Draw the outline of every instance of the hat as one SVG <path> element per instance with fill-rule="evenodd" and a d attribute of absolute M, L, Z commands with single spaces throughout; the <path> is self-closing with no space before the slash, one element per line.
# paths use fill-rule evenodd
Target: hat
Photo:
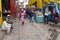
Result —
<path fill-rule="evenodd" d="M 11 15 L 6 15 L 9 16 Z"/>

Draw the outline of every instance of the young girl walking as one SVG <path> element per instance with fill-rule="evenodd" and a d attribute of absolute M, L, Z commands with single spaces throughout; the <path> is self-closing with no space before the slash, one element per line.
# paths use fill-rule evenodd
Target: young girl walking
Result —
<path fill-rule="evenodd" d="M 22 9 L 22 11 L 20 15 L 21 17 L 22 25 L 24 25 L 24 22 L 26 17 L 26 13 L 24 9 Z"/>

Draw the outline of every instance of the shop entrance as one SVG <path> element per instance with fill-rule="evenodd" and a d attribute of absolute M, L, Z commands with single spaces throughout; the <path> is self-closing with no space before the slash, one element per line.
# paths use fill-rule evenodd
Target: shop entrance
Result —
<path fill-rule="evenodd" d="M 4 16 L 8 16 L 7 15 L 11 13 L 9 13 L 10 9 L 10 0 L 2 0 L 2 13 L 3 11 L 2 15 Z"/>

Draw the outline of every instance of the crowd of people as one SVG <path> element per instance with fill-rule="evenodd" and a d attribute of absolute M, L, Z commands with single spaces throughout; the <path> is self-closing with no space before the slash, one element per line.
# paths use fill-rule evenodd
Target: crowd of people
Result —
<path fill-rule="evenodd" d="M 51 21 L 55 23 L 56 24 L 57 24 L 59 20 L 59 16 L 58 13 L 54 7 L 52 11 L 50 11 L 47 6 L 44 14 L 44 23 L 47 23 L 48 25 L 48 20 L 49 16 L 48 18 L 49 14 L 53 17 L 51 17 Z"/>
<path fill-rule="evenodd" d="M 37 14 L 36 11 L 39 11 L 35 9 L 24 9 L 24 8 L 20 9 L 18 16 L 19 15 L 19 18 L 21 20 L 23 26 L 26 18 L 30 19 L 30 21 L 33 25 L 36 20 L 36 14 Z M 52 14 L 51 11 L 48 10 L 48 7 L 45 9 L 45 13 L 43 14 L 44 15 L 44 23 L 47 23 L 48 24 L 48 16 L 50 14 L 52 15 L 52 21 L 56 24 L 58 23 L 59 17 L 58 13 L 56 12 L 56 10 L 53 10 Z M 10 15 L 7 16 L 6 20 L 3 22 L 2 28 L 3 30 L 7 30 L 7 33 L 9 33 L 11 28 L 14 28 L 12 27 L 13 21 L 11 21 L 11 18 Z M 7 25 L 7 24 L 9 24 Z M 8 26 L 8 27 L 7 27 Z"/>
<path fill-rule="evenodd" d="M 36 14 L 39 14 L 35 12 L 39 10 L 29 9 L 26 10 L 23 11 L 23 9 L 21 13 L 20 11 L 20 15 L 22 22 L 27 16 L 29 18 L 31 23 L 33 24 L 36 20 Z M 48 8 L 47 6 L 44 14 L 44 23 L 47 23 L 48 25 L 48 17 L 49 19 L 48 15 L 50 14 L 52 16 L 51 20 L 52 18 L 51 22 L 52 20 L 56 25 L 58 23 L 59 17 L 58 13 L 57 12 L 55 9 L 51 12 Z M 22 17 L 23 15 L 22 14 L 24 13 L 24 17 Z M 22 24 L 24 23 L 23 21 Z"/>

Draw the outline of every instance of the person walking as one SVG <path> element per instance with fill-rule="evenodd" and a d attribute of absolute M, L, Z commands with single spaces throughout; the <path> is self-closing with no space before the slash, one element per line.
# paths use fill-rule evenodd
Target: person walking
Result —
<path fill-rule="evenodd" d="M 22 23 L 23 26 L 24 24 L 24 22 L 26 17 L 26 13 L 24 9 L 22 9 L 22 11 L 20 15 Z"/>
<path fill-rule="evenodd" d="M 30 12 L 30 21 L 33 25 L 34 21 L 34 11 L 32 9 Z"/>

